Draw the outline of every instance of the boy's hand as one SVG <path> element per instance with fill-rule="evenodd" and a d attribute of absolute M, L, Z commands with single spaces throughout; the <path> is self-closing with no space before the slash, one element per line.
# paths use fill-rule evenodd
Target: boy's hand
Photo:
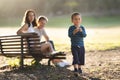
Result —
<path fill-rule="evenodd" d="M 82 32 L 82 28 L 78 28 L 80 29 L 80 32 Z"/>
<path fill-rule="evenodd" d="M 82 32 L 82 28 L 76 28 L 73 32 L 73 34 L 75 34 L 80 31 L 81 32 Z"/>
<path fill-rule="evenodd" d="M 75 34 L 81 30 L 76 28 L 73 32 L 73 34 Z"/>

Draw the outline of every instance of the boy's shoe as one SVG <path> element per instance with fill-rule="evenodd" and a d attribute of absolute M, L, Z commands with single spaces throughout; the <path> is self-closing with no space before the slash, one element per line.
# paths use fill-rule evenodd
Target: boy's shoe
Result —
<path fill-rule="evenodd" d="M 80 69 L 78 70 L 79 74 L 82 74 L 82 69 Z"/>
<path fill-rule="evenodd" d="M 76 70 L 71 71 L 75 74 L 79 74 L 79 72 L 80 71 Z"/>
<path fill-rule="evenodd" d="M 75 73 L 79 71 L 74 70 L 71 72 L 75 72 Z"/>
<path fill-rule="evenodd" d="M 74 70 L 73 72 L 76 77 L 80 76 L 79 75 L 79 72 Z"/>

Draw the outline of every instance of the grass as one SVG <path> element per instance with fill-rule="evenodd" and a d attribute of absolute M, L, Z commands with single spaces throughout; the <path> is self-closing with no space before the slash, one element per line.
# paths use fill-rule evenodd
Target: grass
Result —
<path fill-rule="evenodd" d="M 102 16 L 98 17 L 92 16 L 83 16 L 82 19 L 82 23 L 84 26 L 89 28 L 90 27 L 96 28 L 100 27 L 104 28 L 102 27 L 108 27 L 119 26 L 120 24 L 119 20 L 120 22 L 120 16 Z M 69 27 L 72 23 L 71 22 L 70 15 L 64 16 L 66 15 L 62 16 L 58 16 L 52 17 L 48 17 L 49 19 L 47 26 L 51 28 L 51 27 L 58 28 L 65 28 Z M 7 27 L 12 26 L 16 27 L 20 26 L 22 19 L 22 17 L 16 17 L 18 18 L 11 17 L 13 18 L 4 19 L 0 19 L 0 26 L 2 26 L 6 27 L 7 25 Z"/>
<path fill-rule="evenodd" d="M 16 18 L 12 17 L 14 18 L 7 18 L 3 19 L 5 18 L 1 19 L 0 20 L 0 28 L 2 26 L 3 27 L 7 27 L 12 26 L 13 27 L 17 27 L 21 25 L 22 18 L 20 17 Z"/>
<path fill-rule="evenodd" d="M 83 16 L 83 17 L 82 21 L 83 20 L 82 24 L 85 25 L 87 32 L 87 37 L 85 39 L 85 43 L 86 49 L 87 51 L 96 50 L 103 50 L 112 49 L 114 48 L 119 47 L 120 43 L 120 34 L 119 30 L 120 28 L 116 28 L 119 27 L 120 27 L 120 16 L 103 16 L 99 17 L 91 16 Z M 54 40 L 57 51 L 58 50 L 70 51 L 70 41 L 67 35 L 67 33 L 68 27 L 72 24 L 70 19 L 70 15 L 65 16 L 49 17 L 48 17 L 49 19 L 48 24 L 45 26 L 51 30 L 46 31 L 52 40 Z M 16 30 L 15 33 L 19 27 L 18 28 L 17 26 L 20 26 L 20 25 L 22 18 L 20 17 L 21 18 L 17 18 L 1 19 L 0 22 L 0 27 L 1 25 L 3 29 L 4 26 L 6 26 L 10 28 L 9 26 L 16 26 L 15 28 L 14 30 Z M 1 30 L 1 34 L 3 32 L 5 34 L 4 30 Z M 10 30 L 8 32 L 12 33 L 10 31 Z M 12 29 L 13 31 L 13 27 Z"/>
<path fill-rule="evenodd" d="M 92 42 L 85 42 L 85 47 L 86 51 L 103 51 L 110 50 L 118 48 L 120 48 L 120 41 L 114 42 L 109 41 L 103 42 L 96 42 L 90 41 Z M 56 50 L 61 51 L 70 52 L 71 51 L 70 48 L 70 44 L 62 44 L 56 43 L 55 47 L 56 45 Z M 119 38 L 118 40 L 120 40 Z"/>
<path fill-rule="evenodd" d="M 100 28 L 96 29 L 97 28 L 93 29 L 86 28 L 87 30 L 87 37 L 83 40 L 85 40 L 85 45 L 86 51 L 97 51 L 101 50 L 103 51 L 108 50 L 115 49 L 119 47 L 120 47 L 120 35 L 119 28 L 120 30 L 119 26 L 118 28 L 102 28 L 98 29 Z M 58 38 L 54 38 L 54 39 L 56 43 L 55 42 L 57 49 L 57 50 L 61 50 L 68 51 L 69 53 L 70 49 L 70 40 L 68 37 L 67 39 L 65 35 L 64 37 Z M 67 33 L 62 33 L 64 34 L 61 33 L 62 36 L 65 34 L 67 35 Z"/>
<path fill-rule="evenodd" d="M 91 27 L 95 28 L 102 27 L 103 28 L 104 27 L 108 27 L 119 26 L 120 24 L 119 20 L 120 22 L 120 16 L 104 16 L 100 17 L 88 16 L 83 16 L 82 19 L 82 24 L 86 27 Z M 57 28 L 61 27 L 59 28 L 63 27 L 61 28 L 65 27 L 65 28 L 70 26 L 72 23 L 71 22 L 70 15 L 68 16 L 64 16 L 60 17 L 62 16 L 59 17 L 49 18 L 49 21 L 47 26 L 52 27 L 56 27 L 54 28 L 59 27 Z"/>
<path fill-rule="evenodd" d="M 90 43 L 86 43 L 86 50 L 89 51 L 102 51 L 115 49 L 119 47 L 120 47 L 120 42 L 112 42 L 114 43 L 110 42 L 99 42 L 101 43 L 94 42 L 96 43 L 90 42 L 92 43 L 88 42 Z"/>
<path fill-rule="evenodd" d="M 106 28 L 107 29 L 96 29 L 92 30 L 92 34 L 91 32 L 87 34 L 89 35 L 86 41 L 86 46 L 88 50 L 104 50 L 113 49 L 117 47 L 120 47 L 120 35 L 119 28 L 108 28 L 110 29 Z"/>

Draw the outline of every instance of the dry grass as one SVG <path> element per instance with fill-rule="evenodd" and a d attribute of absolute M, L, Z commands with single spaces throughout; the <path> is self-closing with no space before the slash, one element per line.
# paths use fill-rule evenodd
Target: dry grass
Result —
<path fill-rule="evenodd" d="M 89 51 L 100 50 L 104 50 L 113 49 L 117 47 L 120 47 L 120 27 L 116 27 L 114 28 L 88 28 L 86 29 L 87 35 L 86 39 L 85 37 L 85 42 L 86 50 Z M 68 36 L 68 29 L 66 28 L 46 28 L 46 30 L 51 40 L 53 40 L 55 44 L 57 50 L 61 50 L 69 52 L 70 50 L 70 40 Z M 0 28 L 0 33 L 1 31 L 0 35 L 9 35 L 16 34 L 16 31 L 20 28 L 17 28 L 13 27 L 15 28 L 9 27 L 10 28 L 5 27 L 7 28 Z"/>
<path fill-rule="evenodd" d="M 95 28 L 89 29 L 91 28 L 86 29 L 87 31 L 86 30 L 87 34 L 87 38 L 86 36 L 85 41 L 86 50 L 89 51 L 100 50 L 104 50 L 113 49 L 117 47 L 120 47 L 120 30 L 119 32 L 120 28 L 118 27 L 116 28 Z M 48 29 L 48 33 L 50 37 L 50 39 L 54 40 L 57 50 L 71 51 L 70 50 L 70 40 L 67 35 L 68 35 L 68 29 L 64 28 L 60 29 L 58 28 L 56 29 Z"/>

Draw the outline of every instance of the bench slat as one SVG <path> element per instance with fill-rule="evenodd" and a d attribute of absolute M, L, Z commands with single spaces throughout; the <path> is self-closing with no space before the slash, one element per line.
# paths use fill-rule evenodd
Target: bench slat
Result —
<path fill-rule="evenodd" d="M 21 42 L 21 40 L 6 40 L 8 41 L 4 40 L 3 42 L 3 40 L 0 42 L 5 43 L 16 42 Z M 28 40 L 31 42 L 40 41 L 38 40 Z M 25 40 L 23 40 L 23 42 L 28 42 Z"/>
<path fill-rule="evenodd" d="M 2 40 L 11 40 L 22 39 L 20 37 L 18 38 L 14 37 L 14 38 L 7 37 L 9 38 L 4 37 L 6 38 L 0 38 Z"/>
<path fill-rule="evenodd" d="M 16 55 L 5 55 L 3 56 L 10 57 L 20 57 L 20 54 Z M 33 58 L 33 57 L 27 54 L 26 54 L 22 57 L 27 58 Z M 66 59 L 66 57 L 54 57 L 54 59 Z M 45 57 L 41 57 L 41 58 L 45 59 L 48 59 L 52 57 L 47 56 Z M 36 55 L 36 58 L 40 58 L 38 55 L 37 57 Z"/>
<path fill-rule="evenodd" d="M 8 35 L 6 36 L 0 36 L 0 38 L 7 37 L 22 37 L 18 35 Z"/>
<path fill-rule="evenodd" d="M 18 42 L 22 42 L 20 40 L 18 41 L 2 41 L 2 43 L 7 43 Z"/>
<path fill-rule="evenodd" d="M 2 46 L 20 46 L 20 44 L 16 44 L 18 43 L 14 44 L 2 44 Z M 25 45 L 27 44 L 22 44 Z"/>
<path fill-rule="evenodd" d="M 1 48 L 4 49 L 21 49 L 21 47 L 8 47 L 6 48 Z M 27 47 L 24 47 L 24 49 L 27 49 Z"/>
<path fill-rule="evenodd" d="M 15 50 L 13 51 L 2 51 L 5 52 L 21 52 L 21 50 Z"/>

